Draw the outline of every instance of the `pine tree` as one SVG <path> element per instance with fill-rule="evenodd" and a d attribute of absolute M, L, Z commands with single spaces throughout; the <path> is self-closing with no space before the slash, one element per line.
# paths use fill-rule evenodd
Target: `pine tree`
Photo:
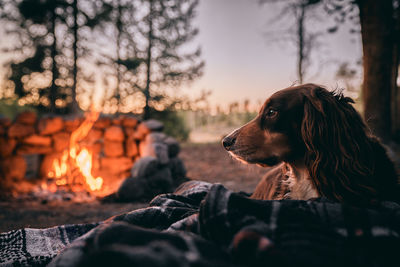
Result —
<path fill-rule="evenodd" d="M 106 78 L 114 77 L 116 82 L 115 87 L 111 87 L 109 94 L 106 98 L 106 104 L 109 106 L 114 106 L 114 110 L 118 112 L 124 111 L 126 96 L 134 94 L 134 90 L 131 85 L 135 80 L 136 74 L 136 70 L 142 61 L 137 57 L 135 45 L 134 35 L 131 29 L 137 27 L 137 23 L 138 23 L 133 15 L 136 11 L 133 2 L 129 0 L 116 0 L 111 3 L 113 7 L 113 11 L 110 15 L 109 23 L 114 29 L 110 36 L 108 36 L 108 41 L 115 42 L 113 52 L 109 55 L 103 55 L 99 65 L 103 66 L 106 70 L 103 70 L 108 74 Z"/>
<path fill-rule="evenodd" d="M 137 30 L 133 35 L 134 42 L 137 55 L 141 62 L 138 69 L 138 73 L 134 88 L 143 94 L 145 100 L 143 116 L 146 119 L 151 116 L 151 110 L 155 108 L 155 104 L 166 104 L 165 91 L 167 87 L 176 87 L 180 85 L 184 82 L 188 82 L 202 75 L 204 63 L 201 59 L 201 51 L 199 47 L 193 51 L 188 52 L 184 51 L 185 46 L 198 34 L 198 30 L 192 26 L 193 19 L 195 15 L 195 10 L 199 2 L 198 0 L 172 0 L 168 1 L 158 0 L 136 0 L 136 10 L 141 10 L 136 15 L 136 20 L 142 22 L 137 24 Z"/>
<path fill-rule="evenodd" d="M 16 47 L 5 51 L 14 54 L 19 51 L 22 59 L 14 58 L 6 64 L 11 70 L 8 78 L 13 84 L 15 93 L 20 99 L 21 103 L 34 105 L 41 111 L 45 112 L 60 113 L 76 112 L 79 108 L 76 99 L 77 94 L 78 82 L 85 80 L 90 82 L 90 77 L 83 73 L 79 74 L 78 61 L 84 58 L 89 61 L 90 54 L 87 40 L 91 38 L 79 33 L 82 28 L 92 29 L 107 19 L 107 15 L 110 11 L 110 6 L 106 4 L 100 5 L 92 1 L 85 1 L 84 5 L 78 5 L 82 1 L 75 0 L 71 1 L 65 0 L 30 0 L 10 1 L 6 0 L 1 3 L 0 9 L 1 19 L 10 29 L 7 34 L 15 36 L 17 44 L 12 45 Z M 38 80 L 46 81 L 48 82 L 39 84 Z M 82 6 L 86 7 L 84 11 Z"/>
<path fill-rule="evenodd" d="M 2 19 L 13 25 L 13 29 L 7 32 L 17 37 L 18 43 L 16 47 L 7 51 L 14 53 L 19 51 L 23 54 L 28 54 L 22 61 L 16 62 L 14 59 L 7 64 L 11 67 L 11 73 L 9 78 L 14 84 L 14 90 L 17 95 L 22 98 L 24 103 L 30 103 L 36 105 L 41 110 L 47 110 L 52 112 L 56 112 L 56 100 L 63 98 L 62 88 L 55 84 L 61 76 L 58 63 L 57 58 L 61 59 L 56 31 L 57 26 L 61 19 L 61 15 L 56 13 L 56 9 L 65 7 L 66 2 L 61 0 L 50 1 L 30 0 L 24 0 L 16 3 L 11 1 L 3 2 Z M 48 80 L 47 84 L 33 86 L 34 78 L 40 75 L 42 79 Z"/>

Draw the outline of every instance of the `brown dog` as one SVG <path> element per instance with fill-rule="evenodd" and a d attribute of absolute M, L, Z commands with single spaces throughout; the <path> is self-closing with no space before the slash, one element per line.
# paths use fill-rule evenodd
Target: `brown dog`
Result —
<path fill-rule="evenodd" d="M 331 200 L 356 204 L 368 204 L 377 200 L 399 200 L 396 171 L 385 150 L 375 137 L 370 134 L 364 122 L 351 104 L 353 100 L 344 96 L 339 92 L 330 92 L 323 88 L 314 84 L 307 84 L 286 88 L 273 94 L 263 105 L 257 117 L 245 125 L 225 137 L 222 142 L 226 150 L 237 159 L 247 163 L 253 163 L 263 166 L 273 166 L 257 186 L 252 197 L 258 199 L 308 199 L 316 197 L 325 197 Z"/>

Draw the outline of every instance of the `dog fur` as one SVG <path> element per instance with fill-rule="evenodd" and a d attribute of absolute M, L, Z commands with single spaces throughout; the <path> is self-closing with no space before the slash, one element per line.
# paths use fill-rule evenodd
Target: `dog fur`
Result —
<path fill-rule="evenodd" d="M 271 167 L 257 186 L 252 197 L 258 199 L 308 199 L 318 197 L 324 197 L 333 201 L 364 205 L 373 203 L 380 200 L 388 200 L 399 201 L 399 194 L 396 171 L 385 150 L 377 138 L 372 135 L 360 116 L 351 104 L 353 100 L 345 96 L 340 92 L 331 92 L 320 86 L 313 84 L 306 84 L 298 86 L 291 87 L 278 91 L 265 101 L 256 118 L 225 137 L 222 142 L 226 150 L 235 158 L 243 162 L 256 164 L 266 167 Z"/>

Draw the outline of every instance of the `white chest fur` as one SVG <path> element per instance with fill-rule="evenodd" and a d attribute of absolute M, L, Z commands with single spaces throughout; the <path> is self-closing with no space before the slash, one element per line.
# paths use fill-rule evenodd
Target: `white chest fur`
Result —
<path fill-rule="evenodd" d="M 307 169 L 305 168 L 298 168 L 294 167 L 289 164 L 285 164 L 284 169 L 285 173 L 283 174 L 288 178 L 282 182 L 288 187 L 288 192 L 284 196 L 285 199 L 289 199 L 306 200 L 313 198 L 320 197 L 312 182 Z"/>

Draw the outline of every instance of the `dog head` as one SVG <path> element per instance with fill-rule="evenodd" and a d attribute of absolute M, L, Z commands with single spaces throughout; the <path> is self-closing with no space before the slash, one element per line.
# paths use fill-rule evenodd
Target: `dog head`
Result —
<path fill-rule="evenodd" d="M 264 166 L 272 166 L 283 161 L 288 162 L 292 162 L 304 158 L 306 147 L 302 137 L 302 128 L 304 116 L 304 112 L 305 98 L 318 88 L 317 86 L 310 84 L 301 86 L 287 88 L 277 92 L 267 99 L 259 111 L 258 116 L 248 123 L 232 132 L 222 140 L 223 147 L 235 158 L 248 163 L 253 163 Z"/>

